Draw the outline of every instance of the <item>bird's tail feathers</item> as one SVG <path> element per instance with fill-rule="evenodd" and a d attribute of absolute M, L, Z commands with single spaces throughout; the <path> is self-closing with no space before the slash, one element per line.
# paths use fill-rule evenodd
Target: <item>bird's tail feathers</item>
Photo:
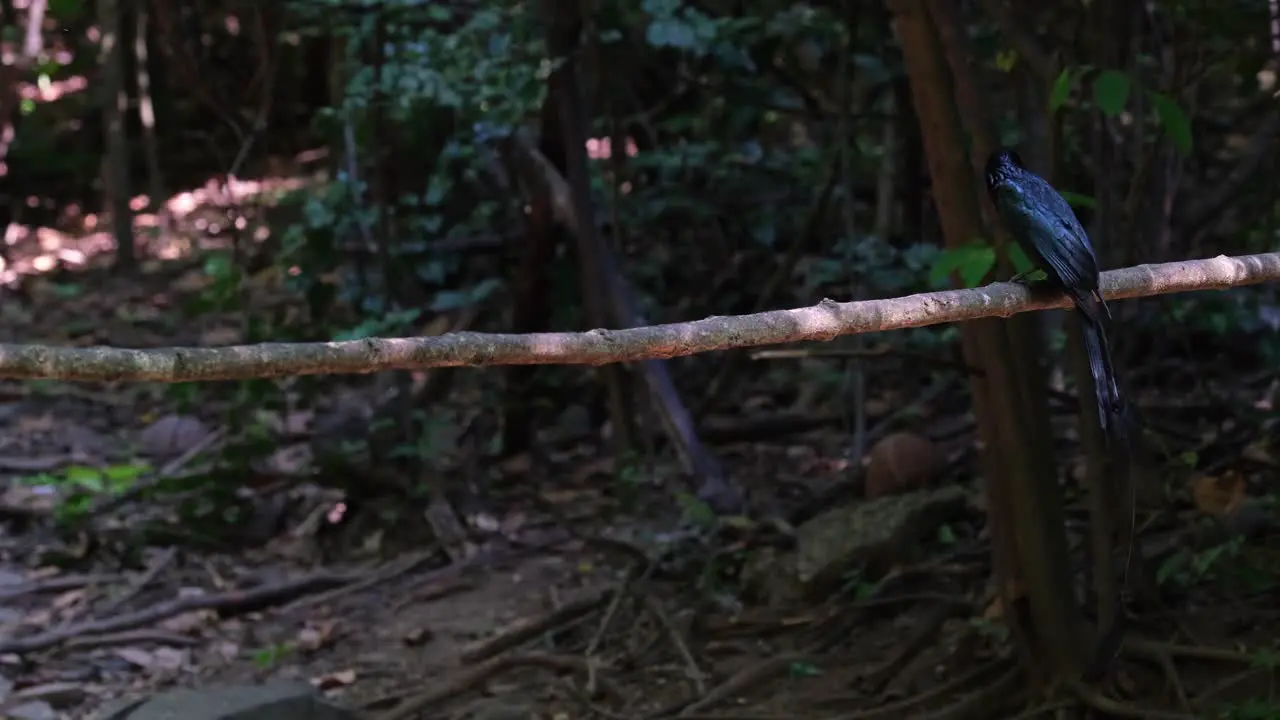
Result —
<path fill-rule="evenodd" d="M 1100 424 L 1109 445 L 1127 442 L 1130 414 L 1117 383 L 1103 326 L 1088 310 L 1081 308 L 1083 319 L 1083 337 L 1096 393 Z M 1096 305 L 1090 309 L 1098 310 Z"/>
<path fill-rule="evenodd" d="M 1128 496 L 1111 498 L 1128 506 L 1128 517 L 1115 517 L 1114 522 L 1124 524 L 1114 528 L 1121 542 L 1128 547 L 1121 571 L 1120 595 L 1117 599 L 1114 616 L 1107 620 L 1096 643 L 1088 674 L 1094 677 L 1104 673 L 1121 648 L 1125 632 L 1125 600 L 1133 562 L 1136 527 L 1136 499 L 1133 473 L 1135 462 L 1134 451 L 1142 425 L 1136 406 L 1131 405 L 1122 394 L 1117 382 L 1103 325 L 1099 317 L 1099 310 L 1106 311 L 1105 302 L 1091 297 L 1087 309 L 1082 302 L 1079 309 L 1082 319 L 1082 332 L 1096 394 L 1099 419 L 1110 456 L 1112 481 L 1119 485 L 1111 487 L 1112 491 L 1124 492 Z"/>
<path fill-rule="evenodd" d="M 1070 292 L 1078 310 L 1082 313 L 1088 322 L 1099 327 L 1100 331 L 1102 323 L 1111 319 L 1111 310 L 1098 290 L 1087 292 L 1082 291 Z M 1105 336 L 1102 341 L 1105 350 Z"/>

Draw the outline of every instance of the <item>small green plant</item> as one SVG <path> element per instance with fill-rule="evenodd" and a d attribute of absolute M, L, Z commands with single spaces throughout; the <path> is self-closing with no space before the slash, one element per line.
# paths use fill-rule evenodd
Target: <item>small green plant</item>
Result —
<path fill-rule="evenodd" d="M 1280 716 L 1280 704 L 1266 698 L 1251 698 L 1240 702 L 1222 706 L 1216 716 L 1221 720 L 1271 720 Z"/>
<path fill-rule="evenodd" d="M 1177 552 L 1164 561 L 1157 572 L 1157 583 L 1163 586 L 1189 587 L 1220 576 L 1226 562 L 1239 557 L 1244 543 L 1243 538 L 1236 537 L 1223 543 L 1198 551 L 1184 549 Z"/>
<path fill-rule="evenodd" d="M 17 479 L 19 484 L 27 486 L 43 486 L 56 488 L 62 492 L 55 510 L 55 519 L 60 522 L 69 522 L 82 518 L 92 505 L 95 498 L 102 495 L 118 495 L 131 489 L 140 477 L 152 469 L 144 461 L 99 468 L 77 465 L 70 466 L 58 473 L 42 473 Z"/>
<path fill-rule="evenodd" d="M 1010 631 L 1008 627 L 1005 623 L 982 617 L 975 617 L 970 619 L 970 625 L 979 635 L 987 638 L 997 645 L 1002 645 L 1009 641 Z"/>
<path fill-rule="evenodd" d="M 791 679 L 810 677 L 822 676 L 822 669 L 810 663 L 799 662 L 791 662 L 788 668 L 788 674 Z"/>
<path fill-rule="evenodd" d="M 679 493 L 676 498 L 681 508 L 682 516 L 684 520 L 700 527 L 709 529 L 716 525 L 718 516 L 707 503 L 688 493 Z"/>
<path fill-rule="evenodd" d="M 279 643 L 265 647 L 256 649 L 252 651 L 251 656 L 252 662 L 259 667 L 265 669 L 272 667 L 295 652 L 295 647 L 290 644 L 284 643 Z"/>

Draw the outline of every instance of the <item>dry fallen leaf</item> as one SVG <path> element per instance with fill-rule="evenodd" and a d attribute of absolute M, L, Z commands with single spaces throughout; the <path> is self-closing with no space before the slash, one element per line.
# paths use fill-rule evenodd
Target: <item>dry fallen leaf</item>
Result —
<path fill-rule="evenodd" d="M 347 669 L 329 673 L 313 679 L 311 681 L 312 686 L 321 691 L 326 691 L 338 687 L 344 687 L 352 685 L 355 681 L 357 677 L 356 672 L 351 669 Z"/>
<path fill-rule="evenodd" d="M 160 626 L 167 630 L 180 634 L 188 634 L 196 630 L 207 626 L 216 621 L 216 612 L 209 610 L 197 610 L 180 614 L 161 621 Z"/>
<path fill-rule="evenodd" d="M 82 589 L 75 589 L 56 596 L 51 604 L 55 610 L 66 610 L 75 607 L 83 602 L 86 592 Z"/>
<path fill-rule="evenodd" d="M 1239 473 L 1229 472 L 1219 477 L 1204 475 L 1198 476 L 1192 481 L 1191 492 L 1195 508 L 1205 514 L 1221 517 L 1233 511 L 1245 498 L 1245 481 Z"/>
<path fill-rule="evenodd" d="M 419 627 L 411 630 L 402 637 L 402 641 L 406 646 L 413 647 L 418 646 L 430 641 L 434 637 L 434 633 L 430 628 L 424 627 Z"/>
<path fill-rule="evenodd" d="M 297 647 L 301 650 L 311 652 L 324 648 L 332 642 L 336 625 L 335 621 L 326 621 L 303 628 L 298 634 Z"/>
<path fill-rule="evenodd" d="M 140 668 L 151 668 L 155 662 L 153 654 L 143 649 L 130 647 L 116 648 L 113 654 L 130 664 Z"/>
<path fill-rule="evenodd" d="M 55 426 L 55 422 L 53 416 L 47 412 L 39 415 L 31 416 L 23 416 L 19 418 L 18 429 L 22 433 L 45 432 L 53 430 Z"/>

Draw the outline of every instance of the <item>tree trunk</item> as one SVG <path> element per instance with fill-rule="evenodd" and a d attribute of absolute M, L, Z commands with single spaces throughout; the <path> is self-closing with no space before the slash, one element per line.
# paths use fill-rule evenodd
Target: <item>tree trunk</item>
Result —
<path fill-rule="evenodd" d="M 1079 641 L 1077 610 L 1068 567 L 1062 502 L 1051 454 L 1045 454 L 1048 438 L 1047 417 L 1034 398 L 1042 390 L 1030 347 L 1019 354 L 1010 322 L 992 319 L 965 323 L 961 328 L 962 347 L 967 364 L 984 369 L 984 375 L 970 380 L 982 449 L 981 456 L 989 508 L 995 567 L 1005 614 L 1030 661 L 1035 678 L 1044 682 L 1079 675 L 1084 648 Z M 956 94 L 971 79 L 949 73 L 941 37 L 925 0 L 887 0 L 896 33 L 903 49 L 934 195 L 946 243 L 951 247 L 966 245 L 991 235 L 984 231 L 974 159 L 968 156 L 965 130 L 980 131 L 982 120 L 970 116 L 967 129 L 959 116 Z M 959 33 L 963 28 L 949 27 L 946 32 Z M 976 145 L 991 144 L 989 136 Z"/>
<path fill-rule="evenodd" d="M 129 161 L 129 146 L 123 121 L 128 103 L 124 85 L 125 71 L 125 57 L 120 45 L 123 23 L 122 0 L 97 0 L 97 15 L 102 34 L 100 55 L 106 154 L 103 162 L 102 175 L 105 205 L 110 214 L 112 231 L 117 244 L 116 269 L 123 272 L 131 272 L 136 265 L 137 258 L 134 244 Z"/>

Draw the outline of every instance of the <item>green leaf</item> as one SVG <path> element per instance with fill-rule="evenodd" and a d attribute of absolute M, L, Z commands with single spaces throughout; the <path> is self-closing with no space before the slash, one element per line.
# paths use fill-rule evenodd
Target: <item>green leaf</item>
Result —
<path fill-rule="evenodd" d="M 1190 122 L 1187 116 L 1173 99 L 1161 93 L 1150 92 L 1157 116 L 1164 130 L 1181 154 L 1189 154 L 1192 148 L 1192 136 Z"/>
<path fill-rule="evenodd" d="M 693 27 L 682 20 L 675 18 L 666 18 L 653 21 L 649 26 L 646 35 L 647 42 L 654 47 L 670 47 L 682 50 L 694 50 L 698 46 L 696 34 Z"/>
<path fill-rule="evenodd" d="M 1021 273 L 1029 271 L 1033 268 L 1033 264 L 1027 256 L 1020 245 L 1016 243 L 1008 243 L 1006 246 L 1006 251 L 1009 259 L 1014 269 L 1015 273 Z"/>
<path fill-rule="evenodd" d="M 131 463 L 106 467 L 103 472 L 107 479 L 113 482 L 126 482 L 133 481 L 137 479 L 149 470 L 149 465 L 145 463 Z"/>
<path fill-rule="evenodd" d="M 1131 84 L 1128 76 L 1118 71 L 1112 70 L 1103 70 L 1093 82 L 1094 99 L 1099 109 L 1110 118 L 1120 114 L 1124 109 L 1127 103 Z"/>
<path fill-rule="evenodd" d="M 1093 209 L 1097 207 L 1097 201 L 1092 197 L 1068 191 L 1060 191 L 1060 195 L 1072 206 Z"/>
<path fill-rule="evenodd" d="M 944 524 L 938 528 L 938 541 L 943 544 L 948 546 L 956 544 L 956 535 L 949 525 Z"/>
<path fill-rule="evenodd" d="M 1049 103 L 1050 112 L 1056 112 L 1068 99 L 1073 83 L 1074 76 L 1071 68 L 1064 68 L 1055 81 L 1052 88 Z"/>
<path fill-rule="evenodd" d="M 947 248 L 937 257 L 930 273 L 930 281 L 936 285 L 945 285 L 949 276 L 954 273 L 958 274 L 964 287 L 977 287 L 994 266 L 996 261 L 996 255 L 993 248 L 985 244 L 976 243 L 956 248 Z"/>
<path fill-rule="evenodd" d="M 808 663 L 796 662 L 792 662 L 789 666 L 789 675 L 794 678 L 809 677 L 817 677 L 822 675 L 821 669 L 814 665 Z"/>

